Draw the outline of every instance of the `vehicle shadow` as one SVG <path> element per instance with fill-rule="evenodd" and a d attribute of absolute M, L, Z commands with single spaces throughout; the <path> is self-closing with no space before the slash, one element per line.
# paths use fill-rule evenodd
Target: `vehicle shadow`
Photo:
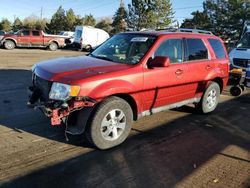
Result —
<path fill-rule="evenodd" d="M 130 137 L 126 142 L 119 146 L 110 150 L 102 151 L 94 150 L 77 156 L 51 166 L 45 167 L 1 185 L 3 187 L 174 187 L 196 172 L 216 155 L 222 155 L 225 157 L 245 162 L 249 165 L 250 159 L 233 156 L 223 153 L 224 149 L 231 145 L 235 145 L 248 151 L 250 150 L 250 131 L 249 122 L 250 96 L 249 92 L 240 97 L 225 101 L 220 104 L 216 112 L 208 115 L 203 115 L 192 113 L 192 108 L 188 107 L 180 108 L 180 112 L 176 111 L 163 112 L 152 116 L 143 118 L 136 123 Z M 62 142 L 65 142 L 63 138 L 63 127 L 49 127 L 49 121 L 44 118 L 41 114 L 25 108 L 25 102 L 27 98 L 25 88 L 30 81 L 31 72 L 23 70 L 0 70 L 0 91 L 1 95 L 0 116 L 0 125 L 13 129 L 24 131 L 50 139 Z M 196 185 L 185 184 L 187 187 L 212 186 L 210 177 L 215 177 L 214 173 L 220 170 L 218 165 L 218 169 L 204 171 L 201 177 L 197 179 Z M 247 179 L 242 183 L 242 187 L 247 187 L 250 183 L 250 179 Z M 153 128 L 146 130 L 142 127 L 153 124 Z M 182 113 L 185 114 L 175 118 L 176 113 Z M 57 133 L 57 136 L 50 137 L 51 133 Z M 82 145 L 83 142 L 77 142 L 70 143 Z M 169 117 L 172 121 L 166 121 Z M 154 121 L 150 121 L 153 116 Z M 230 172 L 230 168 L 226 169 Z"/>

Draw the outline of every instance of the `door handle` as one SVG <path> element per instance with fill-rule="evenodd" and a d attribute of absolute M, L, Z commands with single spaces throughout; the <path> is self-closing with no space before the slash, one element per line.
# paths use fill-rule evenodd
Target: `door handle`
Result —
<path fill-rule="evenodd" d="M 207 65 L 206 68 L 206 70 L 208 70 L 212 68 L 210 65 Z"/>
<path fill-rule="evenodd" d="M 176 70 L 175 74 L 179 75 L 183 73 L 183 70 L 179 69 L 177 70 Z"/>

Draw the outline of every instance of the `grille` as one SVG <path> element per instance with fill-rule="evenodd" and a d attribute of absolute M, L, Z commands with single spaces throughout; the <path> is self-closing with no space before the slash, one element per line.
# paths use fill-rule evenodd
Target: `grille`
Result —
<path fill-rule="evenodd" d="M 234 58 L 233 61 L 234 65 L 241 67 L 247 68 L 248 66 L 249 63 L 250 65 L 250 59 L 242 59 Z"/>
<path fill-rule="evenodd" d="M 41 78 L 36 75 L 34 75 L 34 86 L 40 91 L 41 95 L 42 98 L 46 100 L 49 99 L 49 93 L 51 88 L 52 82 L 46 80 Z"/>

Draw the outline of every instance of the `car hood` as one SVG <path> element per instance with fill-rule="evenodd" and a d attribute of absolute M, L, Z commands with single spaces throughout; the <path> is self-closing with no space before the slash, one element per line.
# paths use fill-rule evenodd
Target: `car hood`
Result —
<path fill-rule="evenodd" d="M 230 59 L 232 60 L 234 58 L 246 59 L 250 59 L 250 49 L 242 48 L 236 48 L 232 50 L 229 54 Z"/>
<path fill-rule="evenodd" d="M 80 79 L 81 79 L 93 76 L 107 73 L 126 69 L 130 67 L 131 67 L 131 65 L 116 63 L 87 56 L 81 56 L 77 57 L 67 57 L 45 61 L 37 64 L 33 67 L 33 71 L 34 71 L 36 75 L 44 79 L 57 82 L 65 83 L 69 84 Z"/>

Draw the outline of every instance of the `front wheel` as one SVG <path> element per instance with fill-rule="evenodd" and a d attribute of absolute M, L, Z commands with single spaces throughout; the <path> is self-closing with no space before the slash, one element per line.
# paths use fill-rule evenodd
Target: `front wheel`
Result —
<path fill-rule="evenodd" d="M 8 40 L 4 42 L 4 45 L 5 49 L 10 50 L 14 49 L 15 47 L 15 43 L 13 41 L 9 40 Z"/>
<path fill-rule="evenodd" d="M 96 110 L 90 122 L 90 127 L 86 131 L 86 135 L 89 142 L 95 146 L 100 149 L 106 149 L 111 148 L 120 144 L 127 138 L 130 132 L 132 123 L 132 110 L 129 104 L 124 100 L 118 97 L 110 97 L 99 105 Z"/>
<path fill-rule="evenodd" d="M 51 42 L 49 45 L 49 49 L 52 51 L 56 51 L 58 49 L 58 45 L 54 42 Z"/>
<path fill-rule="evenodd" d="M 215 82 L 210 82 L 209 86 L 208 87 L 205 91 L 201 100 L 198 104 L 197 107 L 200 112 L 204 113 L 208 113 L 214 111 L 218 104 L 220 96 L 220 86 Z"/>

